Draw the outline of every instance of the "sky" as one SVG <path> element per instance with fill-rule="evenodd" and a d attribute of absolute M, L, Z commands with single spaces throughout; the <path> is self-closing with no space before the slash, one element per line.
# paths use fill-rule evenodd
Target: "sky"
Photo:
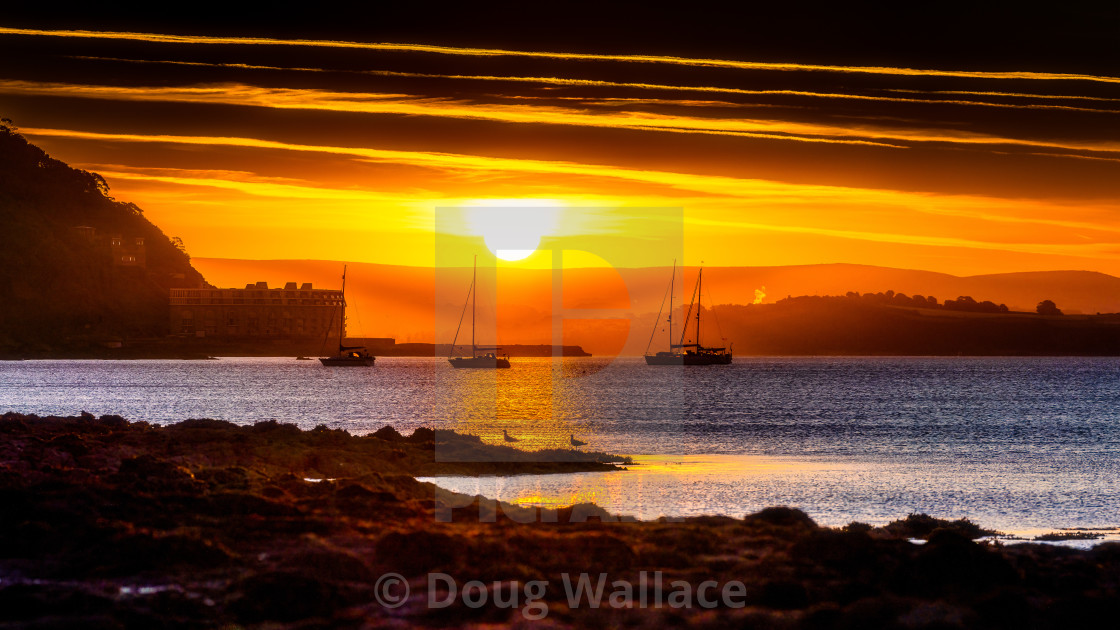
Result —
<path fill-rule="evenodd" d="M 427 267 L 446 261 L 470 264 L 459 251 L 437 252 L 453 223 L 469 241 L 518 224 L 505 210 L 489 221 L 460 208 L 502 206 L 532 217 L 530 230 L 576 249 L 582 240 L 645 233 L 643 219 L 678 210 L 682 265 L 753 266 L 850 263 L 967 274 L 1078 268 L 1120 275 L 1120 74 L 1112 44 L 1120 22 L 1117 8 L 1029 14 L 1012 2 L 879 11 L 863 3 L 823 12 L 763 9 L 748 2 L 726 7 L 703 3 L 669 10 L 656 3 L 578 4 L 572 9 L 512 5 L 493 14 L 340 7 L 307 17 L 297 4 L 279 3 L 270 15 L 218 21 L 208 17 L 215 4 L 172 18 L 110 10 L 50 17 L 13 13 L 0 18 L 0 114 L 54 157 L 103 175 L 117 199 L 134 202 L 169 236 L 179 236 L 195 258 L 340 260 Z M 464 212 L 468 220 L 447 224 L 446 212 Z M 653 264 L 656 248 L 632 264 Z"/>

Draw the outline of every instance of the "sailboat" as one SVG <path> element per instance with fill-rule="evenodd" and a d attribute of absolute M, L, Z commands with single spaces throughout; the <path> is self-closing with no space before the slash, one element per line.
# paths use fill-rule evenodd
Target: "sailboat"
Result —
<path fill-rule="evenodd" d="M 647 365 L 726 365 L 732 363 L 732 353 L 729 349 L 721 347 L 704 347 L 700 345 L 700 309 L 699 304 L 702 286 L 702 268 L 699 269 L 697 281 L 686 319 L 685 329 L 681 334 L 680 342 L 673 345 L 672 326 L 672 300 L 675 277 L 675 260 L 669 290 L 669 335 L 670 345 L 668 351 L 661 351 L 651 355 L 647 352 L 644 356 Z M 687 321 L 695 306 L 696 312 L 695 343 L 684 343 L 687 332 Z"/>
<path fill-rule="evenodd" d="M 342 280 L 342 302 L 340 310 L 340 317 L 338 347 L 338 355 L 318 359 L 325 366 L 355 366 L 366 367 L 374 365 L 376 357 L 370 354 L 364 346 L 343 346 L 343 336 L 345 316 L 345 295 L 346 265 L 344 269 Z"/>
<path fill-rule="evenodd" d="M 477 254 L 474 258 L 474 268 L 472 280 L 468 294 L 468 301 L 472 307 L 472 328 L 471 357 L 452 357 L 449 352 L 448 362 L 455 368 L 510 368 L 508 357 L 495 355 L 500 348 L 480 348 L 476 345 L 475 334 L 475 323 L 477 307 Z M 457 346 L 458 328 L 452 346 L 452 354 Z M 464 315 L 466 309 L 467 303 L 464 303 Z"/>

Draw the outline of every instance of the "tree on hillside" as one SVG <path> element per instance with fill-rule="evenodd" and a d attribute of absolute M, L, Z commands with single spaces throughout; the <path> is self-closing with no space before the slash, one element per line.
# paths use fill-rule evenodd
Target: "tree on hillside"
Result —
<path fill-rule="evenodd" d="M 170 240 L 172 246 L 181 253 L 189 260 L 190 257 L 188 253 L 184 243 L 181 237 L 177 236 L 172 236 Z"/>
<path fill-rule="evenodd" d="M 1039 302 L 1036 308 L 1036 312 L 1041 315 L 1045 315 L 1054 316 L 1063 314 L 1053 301 L 1047 299 Z"/>
<path fill-rule="evenodd" d="M 945 307 L 952 310 L 973 310 L 977 304 L 976 300 L 970 296 L 958 296 L 957 300 L 945 300 Z"/>

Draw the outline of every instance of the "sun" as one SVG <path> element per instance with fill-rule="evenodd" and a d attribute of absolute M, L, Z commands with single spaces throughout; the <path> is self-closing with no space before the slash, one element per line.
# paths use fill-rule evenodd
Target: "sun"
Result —
<path fill-rule="evenodd" d="M 503 199 L 499 200 L 475 200 L 470 203 L 468 209 L 468 222 L 473 232 L 482 236 L 487 247 L 497 258 L 508 261 L 517 261 L 528 257 L 536 251 L 542 237 L 552 234 L 556 228 L 559 211 L 559 203 L 553 200 L 527 199 Z"/>

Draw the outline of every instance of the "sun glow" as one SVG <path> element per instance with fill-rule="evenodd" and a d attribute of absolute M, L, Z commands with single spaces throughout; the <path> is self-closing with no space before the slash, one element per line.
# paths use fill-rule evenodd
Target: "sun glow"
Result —
<path fill-rule="evenodd" d="M 542 237 L 553 234 L 558 226 L 560 201 L 540 199 L 489 199 L 485 200 L 474 200 L 468 203 L 467 220 L 469 227 L 474 233 L 482 236 L 488 249 L 498 258 L 507 261 L 518 261 L 527 258 L 537 250 Z"/>

